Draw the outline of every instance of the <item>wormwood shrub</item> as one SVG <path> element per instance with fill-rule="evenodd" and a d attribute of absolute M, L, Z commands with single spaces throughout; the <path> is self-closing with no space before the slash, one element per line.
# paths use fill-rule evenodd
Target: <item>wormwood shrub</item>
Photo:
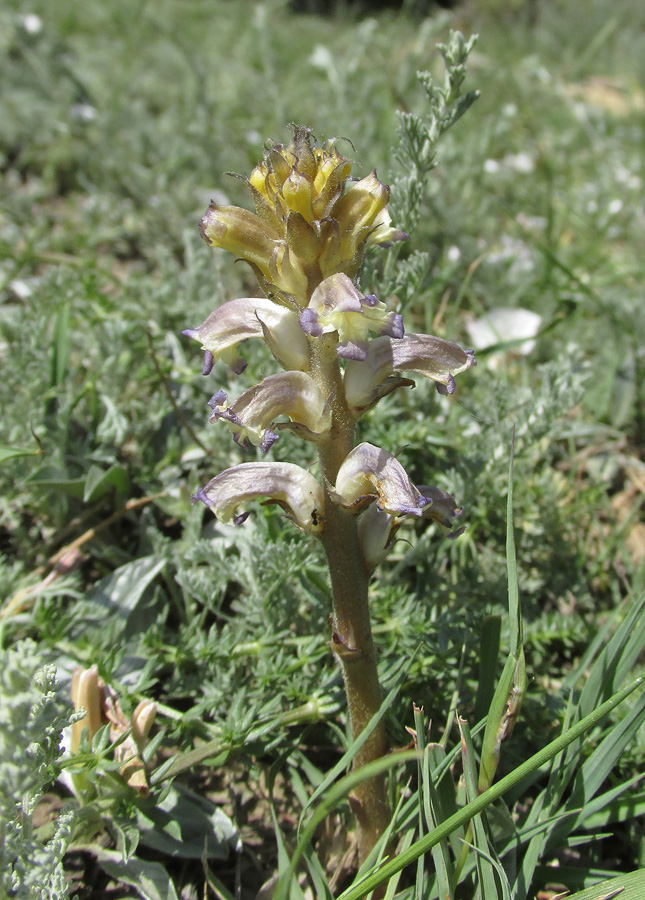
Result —
<path fill-rule="evenodd" d="M 3 897 L 60 899 L 68 895 L 62 859 L 70 840 L 75 819 L 75 811 L 72 806 L 59 815 L 46 842 L 33 832 L 31 815 L 42 793 L 52 784 L 60 770 L 62 729 L 71 723 L 73 716 L 71 709 L 56 693 L 55 668 L 51 665 L 44 665 L 34 642 L 25 641 L 0 653 L 0 890 Z"/>

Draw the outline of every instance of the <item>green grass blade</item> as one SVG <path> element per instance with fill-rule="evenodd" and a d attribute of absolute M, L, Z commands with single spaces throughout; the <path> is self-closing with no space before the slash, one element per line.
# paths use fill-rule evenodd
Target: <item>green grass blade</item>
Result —
<path fill-rule="evenodd" d="M 491 853 L 481 812 L 473 817 L 471 822 L 472 838 L 472 847 L 477 851 L 475 862 L 478 880 L 477 888 L 479 897 L 489 900 L 501 900 L 501 889 L 497 881 L 494 868 L 490 865 Z M 461 737 L 462 760 L 466 789 L 466 795 L 468 802 L 474 801 L 478 795 L 478 781 L 474 747 L 472 742 L 472 738 L 466 721 L 459 719 L 459 725 Z"/>
<path fill-rule="evenodd" d="M 500 648 L 501 624 L 501 616 L 486 616 L 482 624 L 479 654 L 478 680 L 476 701 L 474 715 L 474 720 L 479 721 L 485 717 L 491 705 L 495 690 L 495 678 Z"/>
<path fill-rule="evenodd" d="M 518 584 L 514 530 L 514 463 L 515 441 L 515 429 L 513 429 L 509 466 L 507 498 L 506 555 L 506 561 L 508 584 L 508 603 L 510 638 L 510 654 L 517 658 L 522 647 L 522 623 Z"/>
<path fill-rule="evenodd" d="M 494 869 L 498 876 L 501 890 L 501 900 L 513 900 L 510 885 L 504 869 L 499 860 L 490 855 L 483 854 L 475 845 L 469 845 L 474 853 L 481 855 L 490 865 Z M 483 900 L 488 900 L 488 897 L 484 893 Z"/>
<path fill-rule="evenodd" d="M 642 900 L 645 895 L 645 868 L 641 868 L 630 873 L 618 876 L 602 882 L 571 895 L 567 895 L 566 900 L 615 900 Z"/>
<path fill-rule="evenodd" d="M 623 621 L 599 656 L 586 681 L 580 697 L 581 711 L 584 714 L 596 705 L 599 699 L 610 694 L 615 685 L 622 683 L 621 679 L 628 677 L 645 645 L 645 594 L 628 611 Z"/>
<path fill-rule="evenodd" d="M 419 855 L 426 852 L 447 836 L 456 828 L 464 825 L 491 803 L 500 798 L 508 790 L 530 775 L 587 732 L 610 713 L 627 697 L 642 685 L 644 679 L 640 678 L 624 688 L 583 719 L 531 757 L 446 821 L 438 828 L 418 841 L 406 852 L 387 862 L 357 885 L 353 885 L 340 895 L 339 900 L 358 900 L 406 866 L 417 859 Z"/>
<path fill-rule="evenodd" d="M 621 797 L 625 790 L 633 786 L 637 780 L 641 780 L 643 776 L 639 774 L 624 785 L 620 785 L 620 792 L 617 797 L 614 791 L 608 792 L 602 796 L 606 798 L 611 794 L 612 796 L 595 812 L 586 818 L 585 825 L 587 829 L 598 829 L 617 822 L 625 821 L 629 819 L 641 818 L 645 816 L 645 789 L 640 790 L 625 797 Z"/>
<path fill-rule="evenodd" d="M 416 703 L 413 708 L 416 746 L 420 754 L 417 761 L 419 802 L 418 807 L 418 831 L 419 837 L 425 833 L 424 820 L 431 829 L 434 825 L 430 805 L 428 787 L 428 758 L 426 752 L 426 736 L 423 709 L 416 706 Z M 424 874 L 424 855 L 417 859 L 416 884 L 415 882 L 416 898 L 420 900 L 423 896 Z"/>
<path fill-rule="evenodd" d="M 329 788 L 302 830 L 288 870 L 281 876 L 273 896 L 275 900 L 285 900 L 288 896 L 289 884 L 295 874 L 299 862 L 312 839 L 317 827 L 328 814 L 340 804 L 357 785 L 368 779 L 389 771 L 399 765 L 417 759 L 418 754 L 416 750 L 391 754 L 349 773 Z"/>
<path fill-rule="evenodd" d="M 275 807 L 273 796 L 273 790 L 276 777 L 285 762 L 287 753 L 285 753 L 272 764 L 269 771 L 267 781 L 267 789 L 270 809 L 277 846 L 278 864 L 278 871 L 279 877 L 286 877 L 290 871 L 290 861 L 288 852 L 285 845 L 279 820 Z M 286 883 L 287 889 L 284 900 L 305 900 L 302 890 L 296 878 L 290 878 Z"/>
<path fill-rule="evenodd" d="M 419 792 L 423 800 L 419 804 L 419 837 L 425 833 L 424 818 L 427 829 L 433 830 L 446 817 L 440 807 L 439 798 L 431 771 L 437 767 L 430 764 L 439 758 L 442 762 L 447 757 L 444 749 L 440 744 L 426 745 L 423 711 L 415 707 L 415 725 L 417 736 L 417 747 L 423 755 L 418 761 L 419 781 Z M 437 891 L 441 898 L 451 898 L 450 887 L 452 876 L 452 867 L 447 840 L 444 840 L 431 850 L 434 865 Z M 424 857 L 422 854 L 417 861 L 416 897 L 423 898 Z"/>
<path fill-rule="evenodd" d="M 568 819 L 555 828 L 551 838 L 556 842 L 563 839 L 577 825 L 584 823 L 587 810 L 596 811 L 589 804 L 645 720 L 645 693 L 642 693 L 626 717 L 614 727 L 609 732 L 590 756 L 582 764 L 576 774 L 570 796 L 564 808 L 568 811 L 578 808 L 582 811 L 575 820 Z"/>

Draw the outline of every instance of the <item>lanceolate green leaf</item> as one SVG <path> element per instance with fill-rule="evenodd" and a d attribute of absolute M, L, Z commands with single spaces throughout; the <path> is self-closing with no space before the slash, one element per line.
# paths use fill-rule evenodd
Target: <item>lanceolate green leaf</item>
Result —
<path fill-rule="evenodd" d="M 28 456 L 34 456 L 38 455 L 43 451 L 39 448 L 21 448 L 4 446 L 0 446 L 0 465 L 10 459 Z"/>
<path fill-rule="evenodd" d="M 522 619 L 518 584 L 514 529 L 514 512 L 513 508 L 514 484 L 514 449 L 515 437 L 513 433 L 509 466 L 507 500 L 506 552 L 510 641 L 510 651 L 487 715 L 481 754 L 481 762 L 478 785 L 480 792 L 486 790 L 492 784 L 498 765 L 502 742 L 509 737 L 520 709 L 526 689 L 527 680 L 524 653 L 522 642 Z"/>
<path fill-rule="evenodd" d="M 170 877 L 161 863 L 141 860 L 133 857 L 124 863 L 122 854 L 95 846 L 90 848 L 95 854 L 101 867 L 111 876 L 117 880 L 133 887 L 144 900 L 178 900 L 176 890 Z"/>

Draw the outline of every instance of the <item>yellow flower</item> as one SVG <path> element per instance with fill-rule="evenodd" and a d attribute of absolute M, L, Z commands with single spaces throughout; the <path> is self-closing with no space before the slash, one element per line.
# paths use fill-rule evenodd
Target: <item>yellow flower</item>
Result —
<path fill-rule="evenodd" d="M 212 203 L 201 222 L 202 236 L 207 243 L 233 252 L 251 265 L 261 286 L 270 298 L 292 308 L 306 306 L 315 288 L 327 277 L 339 273 L 356 278 L 366 246 L 374 243 L 385 244 L 409 238 L 407 234 L 392 227 L 387 209 L 390 189 L 378 180 L 375 171 L 348 188 L 347 183 L 351 170 L 351 161 L 338 152 L 333 139 L 317 146 L 309 128 L 294 125 L 294 135 L 290 145 L 270 144 L 261 163 L 256 166 L 248 180 L 256 208 L 256 213 L 240 208 Z"/>

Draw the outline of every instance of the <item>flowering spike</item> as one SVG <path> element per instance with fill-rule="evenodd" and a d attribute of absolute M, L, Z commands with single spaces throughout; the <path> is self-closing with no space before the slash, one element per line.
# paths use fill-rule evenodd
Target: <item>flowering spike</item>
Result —
<path fill-rule="evenodd" d="M 354 447 L 356 419 L 379 399 L 399 387 L 415 384 L 403 373 L 417 373 L 433 379 L 445 393 L 455 391 L 454 376 L 474 363 L 474 355 L 445 340 L 426 335 L 404 335 L 402 315 L 387 308 L 374 293 L 362 294 L 356 283 L 366 247 L 407 240 L 408 234 L 393 227 L 388 210 L 390 191 L 373 172 L 350 185 L 351 161 L 339 152 L 333 139 L 318 146 L 309 128 L 294 125 L 290 144 L 266 142 L 264 157 L 248 178 L 256 212 L 211 204 L 201 224 L 203 237 L 211 245 L 229 250 L 250 264 L 267 298 L 244 298 L 226 303 L 200 326 L 184 333 L 200 341 L 205 352 L 204 373 L 210 372 L 216 360 L 224 357 L 237 370 L 243 363 L 237 346 L 248 337 L 262 336 L 285 372 L 268 376 L 230 403 L 225 391 L 218 391 L 210 398 L 211 420 L 224 419 L 240 447 L 258 446 L 266 453 L 284 428 L 317 444 L 323 487 L 308 472 L 290 463 L 249 462 L 226 469 L 193 495 L 224 521 L 239 524 L 249 516 L 244 504 L 260 497 L 279 505 L 301 530 L 321 536 L 330 572 L 333 596 L 332 647 L 343 669 L 353 738 L 357 738 L 380 708 L 381 697 L 368 609 L 368 575 L 387 553 L 404 515 L 431 518 L 448 527 L 460 511 L 451 497 L 437 488 L 416 488 L 395 456 L 367 442 Z M 386 829 L 390 817 L 383 775 L 370 778 L 356 788 L 353 802 L 358 821 L 359 855 L 362 863 Z M 366 739 L 353 761 L 357 768 L 387 753 L 388 743 L 382 721 Z M 343 373 L 338 358 L 348 359 Z"/>

